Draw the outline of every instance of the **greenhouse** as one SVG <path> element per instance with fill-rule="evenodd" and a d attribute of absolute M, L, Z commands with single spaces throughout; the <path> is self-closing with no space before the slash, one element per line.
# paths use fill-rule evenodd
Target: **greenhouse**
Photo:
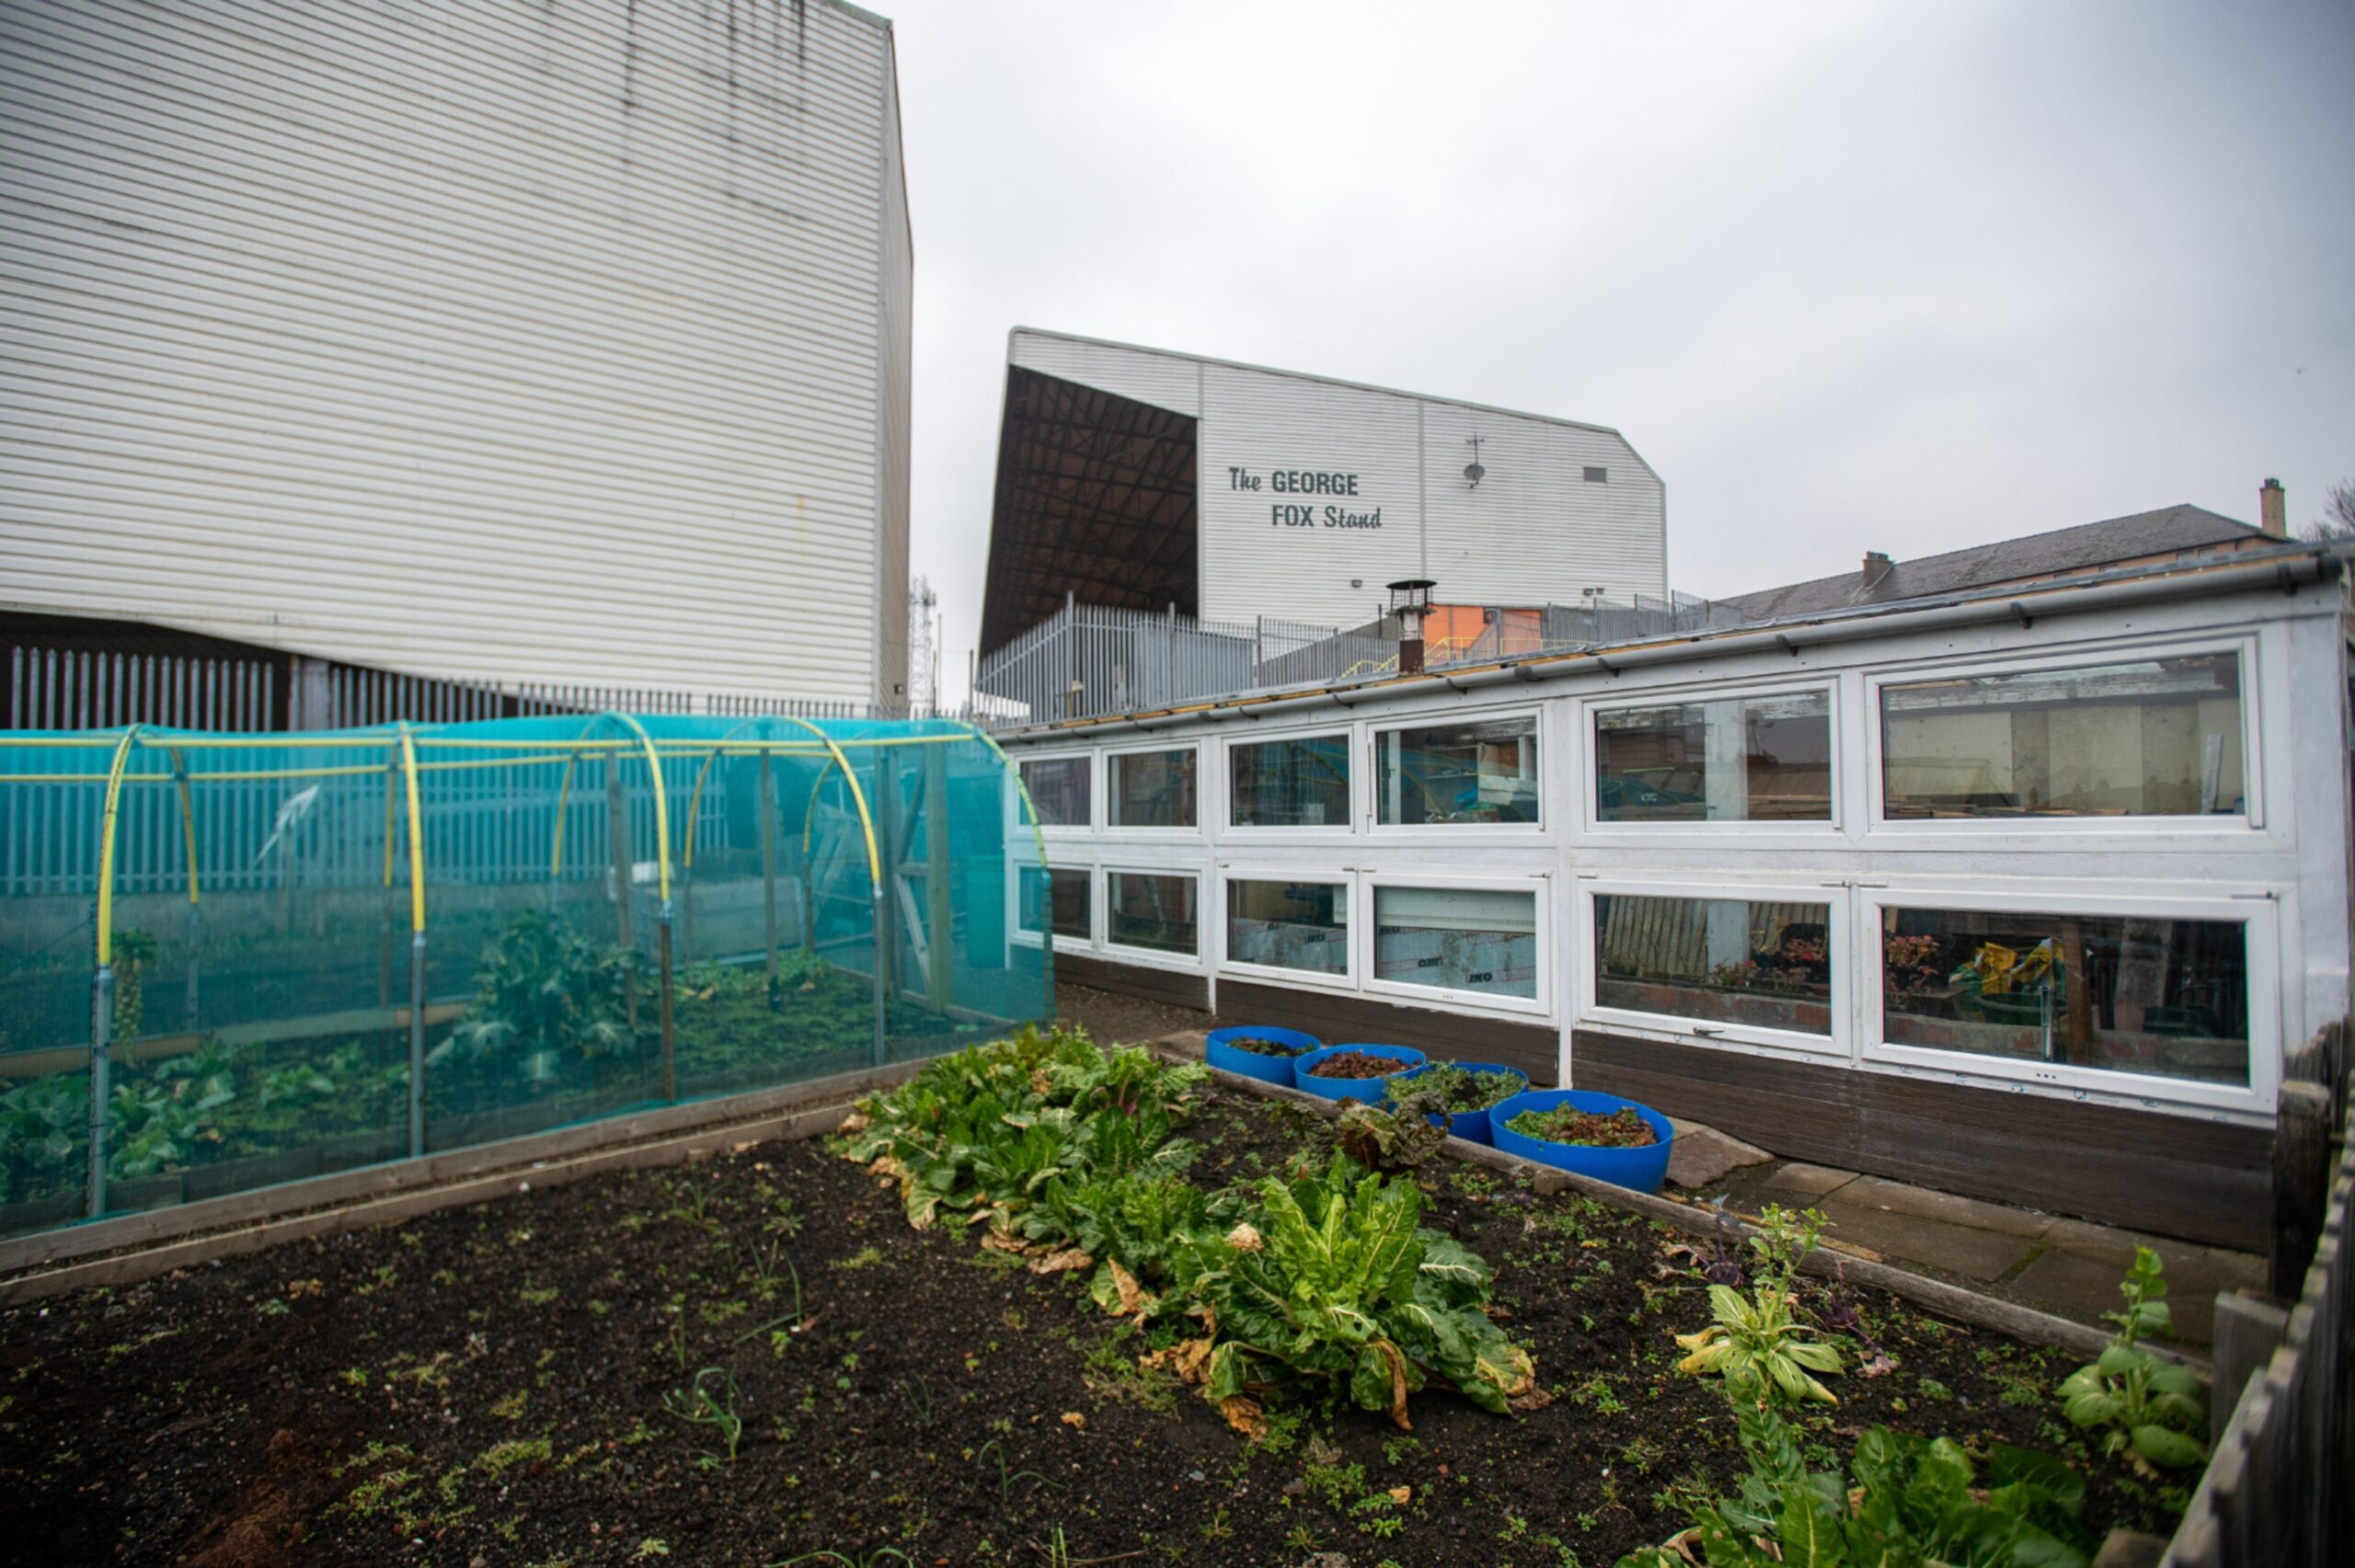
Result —
<path fill-rule="evenodd" d="M 1043 854 L 1019 782 L 989 738 L 956 723 L 612 715 L 326 732 L 232 735 L 149 727 L 0 735 L 0 1236 L 29 1232 L 936 1054 L 1051 1013 L 1050 955 L 1011 938 L 1017 887 Z"/>

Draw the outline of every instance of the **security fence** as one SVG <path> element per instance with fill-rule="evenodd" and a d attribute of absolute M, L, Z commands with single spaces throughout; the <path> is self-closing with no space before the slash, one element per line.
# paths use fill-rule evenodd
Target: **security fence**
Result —
<path fill-rule="evenodd" d="M 1397 625 L 1387 617 L 1351 630 L 1266 618 L 1230 623 L 1072 602 L 1063 610 L 976 662 L 971 698 L 976 721 L 1003 728 L 1118 715 L 1251 692 L 1373 680 L 1397 672 Z M 1583 605 L 1486 612 L 1478 630 L 1456 636 L 1434 635 L 1427 644 L 1426 667 L 1435 670 L 1530 654 L 1621 643 L 1746 624 L 1729 608 L 1676 593 L 1665 599 L 1639 595 L 1626 604 L 1596 599 Z"/>

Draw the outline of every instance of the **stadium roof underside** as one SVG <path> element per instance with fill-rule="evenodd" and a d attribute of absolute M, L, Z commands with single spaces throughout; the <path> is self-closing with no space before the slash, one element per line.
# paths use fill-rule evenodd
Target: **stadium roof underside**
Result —
<path fill-rule="evenodd" d="M 1197 612 L 1196 420 L 1191 417 L 1018 367 L 1008 367 L 981 636 L 984 656 L 1055 613 L 1070 593 L 1085 603 L 1152 611 Z"/>

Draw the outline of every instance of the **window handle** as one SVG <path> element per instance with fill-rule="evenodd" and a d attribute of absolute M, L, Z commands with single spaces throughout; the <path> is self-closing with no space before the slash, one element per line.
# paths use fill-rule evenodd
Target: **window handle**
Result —
<path fill-rule="evenodd" d="M 1690 1032 L 1698 1036 L 1708 1038 L 1717 1037 L 1722 1032 L 1718 1026 L 1705 1024 L 1693 1024 Z"/>

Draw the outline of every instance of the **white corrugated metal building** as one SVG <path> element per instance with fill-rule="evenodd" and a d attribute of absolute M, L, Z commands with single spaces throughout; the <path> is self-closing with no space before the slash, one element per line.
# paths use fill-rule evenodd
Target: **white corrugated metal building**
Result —
<path fill-rule="evenodd" d="M 1373 619 L 1386 581 L 1416 576 L 1436 579 L 1435 600 L 1455 605 L 1526 606 L 1667 594 L 1662 481 L 1620 433 L 1605 427 L 1029 328 L 1012 331 L 982 650 L 987 653 L 1062 607 L 1067 593 L 1080 601 L 1244 623 L 1261 616 L 1349 626 Z"/>
<path fill-rule="evenodd" d="M 904 678 L 911 262 L 890 23 L 833 0 L 592 0 L 566 5 L 270 6 L 74 0 L 0 10 L 0 611 L 106 618 L 444 680 L 890 702 Z"/>

